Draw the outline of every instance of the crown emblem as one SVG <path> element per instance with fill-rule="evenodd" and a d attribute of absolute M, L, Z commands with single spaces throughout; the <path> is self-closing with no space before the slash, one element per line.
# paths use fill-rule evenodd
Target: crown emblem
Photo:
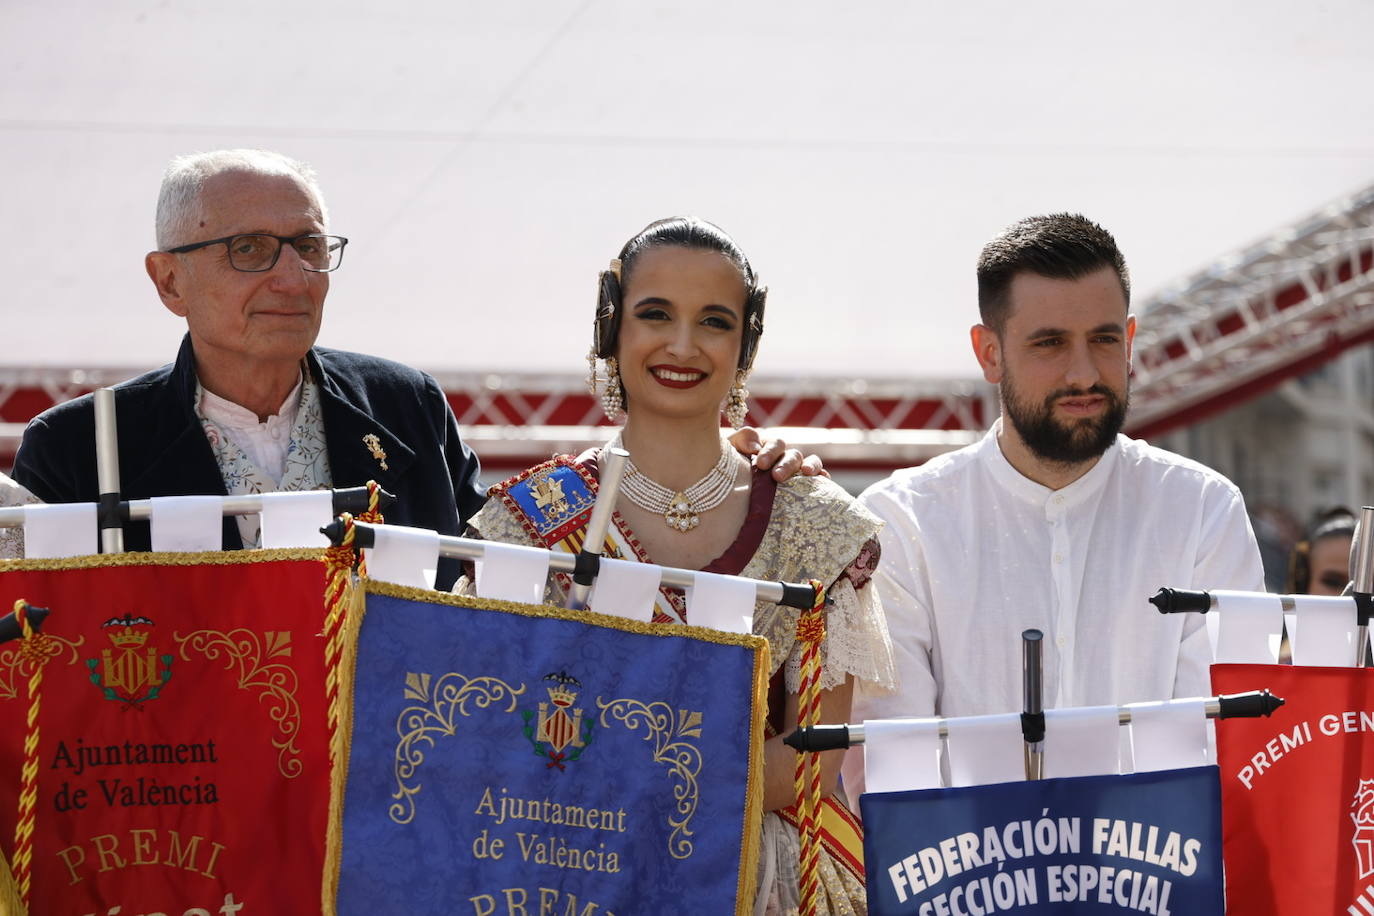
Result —
<path fill-rule="evenodd" d="M 539 702 L 537 720 L 533 710 L 521 711 L 525 722 L 525 736 L 531 741 L 538 756 L 548 758 L 547 768 L 563 771 L 568 763 L 578 759 L 592 739 L 593 721 L 583 718 L 583 711 L 572 706 L 582 685 L 577 679 L 563 671 L 546 675 L 543 680 L 553 682 L 547 689 L 549 702 Z"/>
<path fill-rule="evenodd" d="M 546 675 L 544 680 L 551 680 L 556 682 L 554 686 L 547 688 L 548 696 L 555 706 L 562 708 L 570 707 L 575 700 L 578 692 L 572 689 L 570 685 L 581 687 L 580 682 L 565 672 L 557 672 L 559 673 Z"/>
<path fill-rule="evenodd" d="M 111 632 L 107 634 L 114 645 L 121 648 L 137 648 L 142 646 L 146 641 L 149 635 L 145 632 L 137 632 L 130 627 L 126 627 L 121 630 Z"/>
<path fill-rule="evenodd" d="M 144 617 L 134 617 L 128 615 L 118 618 L 111 618 L 102 624 L 102 628 L 106 630 L 106 635 L 116 647 L 137 649 L 145 644 L 150 634 L 146 631 L 133 629 L 138 626 L 151 626 L 155 624 L 151 619 Z"/>

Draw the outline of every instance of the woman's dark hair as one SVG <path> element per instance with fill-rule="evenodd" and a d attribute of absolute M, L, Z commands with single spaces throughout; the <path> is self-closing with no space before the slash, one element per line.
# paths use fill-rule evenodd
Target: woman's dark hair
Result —
<path fill-rule="evenodd" d="M 622 291 L 628 283 L 640 256 L 650 250 L 663 247 L 678 247 L 720 253 L 739 268 L 747 289 L 741 347 L 738 367 L 747 370 L 752 364 L 763 329 L 763 316 L 767 290 L 759 285 L 755 274 L 743 252 L 730 236 L 718 226 L 695 217 L 679 217 L 655 220 L 625 243 L 611 268 L 600 273 L 598 284 L 598 300 L 595 324 L 593 351 L 596 356 L 604 358 L 614 355 L 623 313 Z"/>
<path fill-rule="evenodd" d="M 1303 537 L 1294 547 L 1290 558 L 1288 594 L 1308 594 L 1311 586 L 1311 549 L 1318 541 L 1334 537 L 1353 538 L 1357 527 L 1357 519 L 1351 511 L 1343 507 L 1334 507 L 1318 514 Z"/>

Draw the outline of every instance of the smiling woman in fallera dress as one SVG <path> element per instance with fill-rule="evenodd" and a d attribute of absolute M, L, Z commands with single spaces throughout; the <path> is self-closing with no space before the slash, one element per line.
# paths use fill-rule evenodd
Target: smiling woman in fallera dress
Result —
<path fill-rule="evenodd" d="M 821 717 L 824 722 L 847 722 L 854 682 L 890 689 L 895 684 L 890 644 L 870 579 L 878 561 L 878 522 L 828 478 L 797 476 L 781 483 L 754 468 L 721 438 L 722 411 L 738 427 L 744 419 L 745 383 L 762 330 L 765 294 L 743 253 L 719 227 L 694 218 L 675 218 L 652 223 L 629 241 L 601 277 L 593 357 L 604 359 L 603 406 L 623 427 L 610 444 L 622 444 L 631 455 L 611 536 L 624 557 L 678 567 L 788 582 L 818 578 L 829 586 L 826 639 L 822 646 Z M 799 843 L 793 810 L 795 755 L 780 739 L 796 725 L 800 669 L 796 610 L 762 602 L 755 610 L 754 632 L 769 639 L 772 663 L 764 778 L 763 823 L 756 913 L 795 913 L 798 907 Z M 822 760 L 825 823 L 831 831 L 821 865 L 821 913 L 866 913 L 856 823 L 836 794 L 840 752 L 831 752 Z M 483 538 L 542 546 L 503 492 L 526 473 L 500 486 L 471 524 Z M 689 623 L 682 593 L 662 588 L 657 597 L 654 620 Z M 559 460 L 595 478 L 601 448 Z M 548 599 L 563 603 L 555 583 Z"/>

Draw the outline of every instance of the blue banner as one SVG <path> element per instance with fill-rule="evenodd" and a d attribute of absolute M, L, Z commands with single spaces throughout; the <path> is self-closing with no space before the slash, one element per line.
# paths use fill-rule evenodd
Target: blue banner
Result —
<path fill-rule="evenodd" d="M 755 881 L 762 771 L 762 732 L 767 676 L 766 643 L 763 639 L 675 625 L 650 625 L 593 614 L 451 596 L 370 583 L 357 643 L 347 784 L 343 800 L 339 914 L 532 914 L 747 913 Z"/>
<path fill-rule="evenodd" d="M 999 913 L 1064 914 L 1148 913 L 1157 916 L 1219 916 L 1223 913 L 1219 784 L 1216 766 L 1162 772 L 1021 782 L 952 789 L 867 794 L 861 797 L 869 906 L 873 915 L 988 916 Z"/>

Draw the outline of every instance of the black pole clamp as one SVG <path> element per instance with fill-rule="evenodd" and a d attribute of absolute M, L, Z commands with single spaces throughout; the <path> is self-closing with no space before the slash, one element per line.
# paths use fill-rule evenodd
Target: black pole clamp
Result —
<path fill-rule="evenodd" d="M 829 724 L 797 728 L 783 739 L 784 744 L 800 752 L 817 752 L 851 747 L 849 727 L 847 724 Z"/>
<path fill-rule="evenodd" d="M 23 637 L 22 630 L 16 613 L 12 612 L 0 618 L 0 643 L 2 643 Z M 50 613 L 50 609 L 37 607 L 30 605 L 27 608 L 27 617 L 32 628 L 35 632 L 40 631 L 43 623 Z"/>

